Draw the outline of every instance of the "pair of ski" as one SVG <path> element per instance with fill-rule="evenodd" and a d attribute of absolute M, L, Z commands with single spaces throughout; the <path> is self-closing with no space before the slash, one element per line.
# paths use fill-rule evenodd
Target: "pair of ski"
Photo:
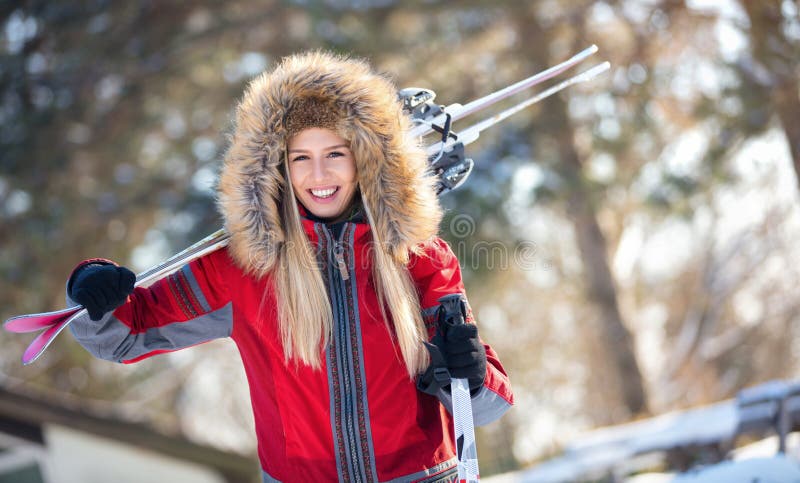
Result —
<path fill-rule="evenodd" d="M 477 140 L 481 132 L 525 108 L 574 84 L 590 80 L 609 69 L 609 62 L 604 62 L 557 84 L 499 113 L 480 121 L 457 133 L 451 130 L 451 124 L 511 96 L 550 79 L 573 67 L 598 51 L 597 46 L 593 45 L 565 61 L 521 81 L 464 105 L 452 104 L 445 107 L 433 104 L 434 92 L 423 89 L 405 89 L 399 94 L 414 123 L 411 134 L 419 138 L 438 133 L 442 137 L 426 147 L 432 170 L 439 179 L 440 193 L 454 189 L 462 184 L 471 171 L 473 161 L 464 158 L 463 147 Z M 9 332 L 28 333 L 41 331 L 22 355 L 22 363 L 26 365 L 36 361 L 69 324 L 86 313 L 82 305 L 57 311 L 17 316 L 4 321 L 4 329 Z M 463 438 L 459 458 L 459 482 L 471 482 L 479 480 L 469 389 L 466 380 L 454 380 L 451 387 L 454 404 L 455 439 Z M 145 286 L 175 271 L 190 261 L 226 246 L 230 238 L 224 229 L 220 229 L 165 261 L 136 276 L 136 286 Z"/>

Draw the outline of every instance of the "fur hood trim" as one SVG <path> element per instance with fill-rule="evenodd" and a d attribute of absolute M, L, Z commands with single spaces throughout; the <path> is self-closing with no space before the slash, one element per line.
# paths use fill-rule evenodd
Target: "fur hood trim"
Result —
<path fill-rule="evenodd" d="M 398 100 L 396 87 L 387 78 L 372 71 L 366 62 L 323 52 L 312 52 L 286 57 L 271 71 L 265 72 L 251 82 L 237 108 L 235 126 L 224 161 L 218 186 L 218 207 L 224 217 L 225 227 L 230 235 L 229 250 L 235 262 L 248 273 L 261 277 L 272 269 L 286 237 L 285 223 L 281 219 L 282 193 L 287 189 L 284 162 L 288 137 L 287 120 L 295 106 L 308 105 L 308 100 L 333 107 L 335 120 L 332 124 L 341 137 L 348 141 L 355 158 L 362 201 L 374 217 L 373 236 L 379 239 L 394 260 L 407 264 L 409 251 L 417 251 L 420 244 L 437 233 L 442 213 L 435 190 L 433 177 L 428 175 L 426 154 L 408 134 L 410 123 Z"/>

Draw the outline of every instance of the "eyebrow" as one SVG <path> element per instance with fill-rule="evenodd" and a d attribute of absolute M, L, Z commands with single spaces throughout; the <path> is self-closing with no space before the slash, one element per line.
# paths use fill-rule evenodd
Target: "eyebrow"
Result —
<path fill-rule="evenodd" d="M 338 144 L 340 145 L 336 145 L 323 148 L 323 150 L 328 150 L 340 148 L 345 148 L 349 149 L 349 146 L 346 144 Z M 298 152 L 306 152 L 310 150 L 304 149 L 292 149 L 288 151 L 289 153 Z"/>

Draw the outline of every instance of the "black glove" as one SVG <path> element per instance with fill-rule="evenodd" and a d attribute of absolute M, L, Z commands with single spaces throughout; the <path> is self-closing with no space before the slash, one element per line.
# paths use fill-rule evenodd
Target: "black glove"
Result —
<path fill-rule="evenodd" d="M 487 362 L 485 349 L 478 337 L 478 327 L 473 324 L 461 324 L 448 327 L 443 343 L 438 341 L 434 337 L 434 343 L 440 342 L 439 349 L 443 354 L 447 364 L 447 368 L 452 378 L 468 380 L 470 390 L 474 393 L 483 386 L 485 378 Z"/>
<path fill-rule="evenodd" d="M 124 303 L 129 295 L 133 290 L 136 277 L 134 273 L 125 267 L 120 267 L 110 264 L 91 264 L 81 268 L 73 275 L 68 284 L 68 292 L 71 298 L 85 307 L 91 320 L 96 321 L 100 320 L 105 313 L 112 311 Z"/>
<path fill-rule="evenodd" d="M 478 337 L 478 330 L 476 325 L 462 323 L 466 317 L 466 306 L 462 299 L 460 303 L 460 310 L 453 314 L 447 314 L 443 304 L 439 309 L 436 334 L 429 343 L 424 343 L 430 354 L 430 364 L 428 368 L 417 380 L 417 386 L 419 390 L 428 394 L 435 395 L 439 388 L 449 390 L 450 378 L 467 379 L 472 396 L 476 394 L 484 384 L 487 363 L 485 349 Z"/>

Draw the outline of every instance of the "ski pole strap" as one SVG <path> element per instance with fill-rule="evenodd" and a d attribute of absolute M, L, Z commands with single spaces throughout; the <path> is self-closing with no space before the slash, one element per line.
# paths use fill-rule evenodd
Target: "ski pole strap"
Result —
<path fill-rule="evenodd" d="M 427 342 L 423 342 L 430 355 L 430 363 L 426 371 L 419 376 L 417 380 L 417 388 L 422 392 L 431 395 L 436 396 L 439 390 L 451 384 L 451 377 L 446 365 L 446 362 L 439 348 L 434 344 Z"/>

